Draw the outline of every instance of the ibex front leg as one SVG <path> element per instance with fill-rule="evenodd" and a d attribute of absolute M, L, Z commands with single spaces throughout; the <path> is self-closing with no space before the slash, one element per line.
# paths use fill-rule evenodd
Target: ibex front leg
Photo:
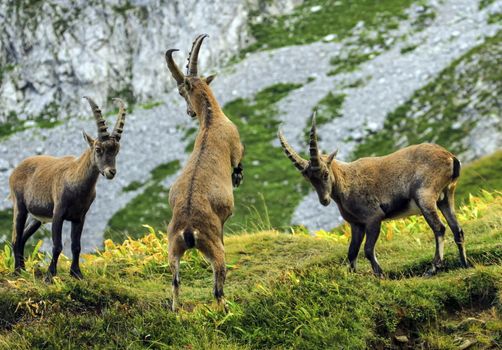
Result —
<path fill-rule="evenodd" d="M 72 264 L 70 271 L 70 275 L 78 279 L 82 279 L 83 275 L 80 269 L 79 264 L 79 257 L 81 249 L 81 235 L 83 228 L 84 224 L 84 220 L 80 220 L 82 221 L 72 222 L 71 235 Z"/>
<path fill-rule="evenodd" d="M 47 278 L 48 282 L 52 281 L 52 277 L 57 274 L 57 264 L 59 256 L 62 251 L 62 237 L 63 217 L 61 213 L 56 212 L 53 217 L 52 226 L 52 238 L 53 244 L 52 255 L 52 259 L 49 268 Z"/>
<path fill-rule="evenodd" d="M 14 208 L 14 220 L 13 227 L 14 225 L 13 242 L 13 248 L 15 263 L 15 272 L 18 273 L 25 268 L 24 258 L 23 239 L 22 240 L 23 233 L 27 218 L 28 213 L 26 208 L 24 204 L 17 202 Z"/>

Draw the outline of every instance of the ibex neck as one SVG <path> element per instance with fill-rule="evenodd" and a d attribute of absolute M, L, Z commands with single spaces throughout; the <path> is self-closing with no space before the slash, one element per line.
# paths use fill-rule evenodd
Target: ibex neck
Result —
<path fill-rule="evenodd" d="M 332 196 L 335 200 L 338 200 L 342 195 L 344 191 L 346 186 L 345 175 L 344 171 L 340 165 L 334 160 L 331 164 L 331 168 L 333 175 Z"/>
<path fill-rule="evenodd" d="M 200 103 L 201 111 L 200 116 L 198 113 L 199 122 L 202 127 L 209 128 L 213 120 L 223 114 L 220 106 L 213 95 L 211 91 L 204 91 L 201 95 L 201 99 Z"/>
<path fill-rule="evenodd" d="M 93 159 L 93 151 L 89 148 L 76 160 L 77 164 L 76 171 L 72 180 L 74 181 L 75 185 L 82 187 L 82 190 L 91 190 L 96 184 L 99 174 L 99 170 Z"/>

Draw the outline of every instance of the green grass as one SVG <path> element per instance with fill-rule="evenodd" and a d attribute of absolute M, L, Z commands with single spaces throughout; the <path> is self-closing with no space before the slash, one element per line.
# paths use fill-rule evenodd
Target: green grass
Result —
<path fill-rule="evenodd" d="M 341 109 L 345 100 L 346 94 L 334 94 L 329 92 L 325 97 L 318 102 L 317 106 L 317 110 L 316 121 L 318 125 L 322 125 L 330 122 L 337 118 L 342 117 Z"/>
<path fill-rule="evenodd" d="M 479 3 L 479 10 L 481 10 L 489 6 L 494 3 L 495 0 L 480 0 Z"/>
<path fill-rule="evenodd" d="M 175 173 L 180 167 L 180 162 L 176 160 L 158 166 L 152 171 L 150 180 L 145 183 L 134 181 L 123 189 L 127 192 L 138 189 L 145 186 L 144 191 L 133 199 L 123 208 L 116 212 L 108 222 L 108 227 L 104 234 L 105 238 L 120 242 L 129 236 L 136 238 L 141 234 L 138 231 L 142 224 L 150 224 L 158 229 L 165 230 L 170 219 L 171 214 L 171 210 L 168 203 L 168 197 L 169 189 L 160 184 L 166 177 Z"/>
<path fill-rule="evenodd" d="M 402 48 L 401 48 L 400 52 L 401 54 L 405 54 L 413 51 L 419 46 L 415 44 L 411 44 L 406 46 Z"/>
<path fill-rule="evenodd" d="M 327 73 L 328 76 L 336 75 L 340 73 L 344 73 L 351 72 L 357 69 L 359 65 L 371 59 L 375 56 L 375 53 L 371 53 L 367 54 L 358 53 L 354 51 L 355 52 L 350 52 L 348 56 L 343 58 L 339 56 L 333 57 L 330 62 L 335 68 Z"/>
<path fill-rule="evenodd" d="M 0 140 L 9 136 L 17 132 L 20 132 L 29 128 L 51 128 L 61 124 L 62 122 L 52 117 L 57 116 L 57 109 L 54 109 L 55 104 L 50 104 L 42 113 L 34 117 L 30 117 L 26 120 L 19 120 L 14 112 L 10 112 L 7 116 L 6 122 L 0 123 Z M 29 126 L 25 124 L 28 121 L 34 121 L 34 126 Z"/>
<path fill-rule="evenodd" d="M 502 190 L 502 149 L 492 154 L 484 157 L 462 167 L 461 171 L 461 175 L 459 179 L 455 194 L 457 203 L 461 203 L 467 201 L 470 194 L 475 195 L 479 195 L 482 190 Z"/>
<path fill-rule="evenodd" d="M 498 92 L 502 91 L 502 71 L 498 69 L 502 55 L 502 32 L 499 33 L 454 61 L 449 67 L 444 70 L 431 82 L 421 89 L 416 91 L 410 99 L 387 116 L 382 130 L 367 137 L 354 151 L 353 158 L 358 158 L 363 156 L 388 154 L 399 148 L 412 144 L 424 142 L 433 142 L 442 145 L 454 153 L 459 154 L 467 150 L 463 141 L 480 119 L 486 116 L 500 116 L 502 112 L 498 97 Z"/>
<path fill-rule="evenodd" d="M 238 349 L 327 348 L 363 349 L 396 347 L 395 335 L 407 335 L 409 348 L 458 349 L 458 340 L 476 340 L 480 348 L 499 348 L 502 341 L 502 216 L 502 200 L 500 195 L 487 195 L 459 211 L 467 242 L 467 253 L 475 267 L 461 270 L 451 232 L 446 235 L 446 270 L 431 278 L 421 276 L 432 260 L 435 239 L 422 219 L 397 222 L 401 230 L 391 230 L 393 226 L 386 224 L 377 247 L 380 262 L 389 277 L 383 281 L 373 277 L 368 263 L 361 253 L 358 273 L 350 273 L 346 266 L 347 236 L 321 234 L 316 236 L 267 232 L 228 237 L 225 244 L 228 269 L 226 288 L 229 312 L 225 314 L 212 306 L 212 274 L 208 263 L 195 252 L 186 255 L 181 266 L 181 292 L 182 310 L 175 314 L 169 311 L 170 297 L 170 275 L 167 259 L 165 236 L 153 233 L 137 241 L 128 241 L 119 247 L 107 241 L 105 252 L 84 256 L 83 271 L 87 279 L 77 282 L 68 276 L 69 261 L 62 257 L 58 277 L 52 285 L 44 284 L 40 275 L 47 267 L 40 252 L 28 261 L 28 271 L 18 278 L 8 274 L 11 267 L 10 254 L 0 253 L 0 349 L 74 348 Z M 475 317 L 485 324 L 464 324 L 467 317 Z"/>
<path fill-rule="evenodd" d="M 3 241 L 8 241 L 11 239 L 12 235 L 12 226 L 13 214 L 12 209 L 7 209 L 0 211 L 0 242 Z"/>
<path fill-rule="evenodd" d="M 396 20 L 404 17 L 404 10 L 414 1 L 410 0 L 388 0 L 382 1 L 364 0 L 354 1 L 344 0 L 340 1 L 330 0 L 307 0 L 294 9 L 291 14 L 275 17 L 263 17 L 260 10 L 251 15 L 250 28 L 252 36 L 257 40 L 241 53 L 252 52 L 265 49 L 270 49 L 293 45 L 307 44 L 320 40 L 328 34 L 336 34 L 338 41 L 350 35 L 353 28 L 360 21 L 364 21 L 366 31 L 372 31 L 385 25 L 388 29 L 396 27 Z M 321 10 L 314 12 L 310 10 L 315 6 L 322 6 Z"/>
<path fill-rule="evenodd" d="M 241 139 L 245 146 L 244 169 L 244 183 L 234 192 L 235 202 L 234 214 L 225 226 L 227 231 L 248 231 L 259 228 L 263 229 L 272 227 L 277 228 L 282 228 L 289 225 L 292 214 L 296 205 L 307 192 L 308 187 L 306 183 L 299 181 L 299 174 L 282 152 L 281 148 L 272 146 L 272 142 L 276 139 L 279 122 L 276 118 L 278 112 L 274 104 L 286 96 L 293 90 L 302 86 L 297 84 L 276 84 L 258 92 L 253 99 L 238 99 L 228 103 L 224 107 L 224 112 L 238 127 Z"/>
<path fill-rule="evenodd" d="M 319 126 L 330 122 L 337 118 L 342 117 L 341 109 L 345 100 L 346 94 L 334 94 L 330 91 L 324 98 L 320 100 L 314 108 L 314 110 L 317 110 L 316 119 L 316 124 Z M 309 118 L 306 126 L 303 133 L 306 143 L 310 142 L 309 141 L 309 134 L 311 126 L 311 118 Z"/>

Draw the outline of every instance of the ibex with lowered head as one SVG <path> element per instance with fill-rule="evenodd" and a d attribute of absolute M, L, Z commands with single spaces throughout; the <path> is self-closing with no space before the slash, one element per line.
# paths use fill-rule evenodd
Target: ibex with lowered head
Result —
<path fill-rule="evenodd" d="M 460 254 L 460 260 L 463 267 L 468 267 L 464 244 L 464 234 L 456 218 L 454 208 L 454 192 L 460 172 L 460 163 L 454 155 L 438 145 L 425 143 L 404 148 L 386 156 L 362 158 L 349 163 L 334 160 L 336 152 L 329 155 L 321 155 L 318 148 L 314 111 L 312 118 L 312 126 L 310 134 L 310 161 L 304 159 L 292 149 L 280 131 L 278 135 L 284 152 L 302 174 L 314 187 L 322 205 L 327 206 L 332 198 L 336 203 L 342 216 L 351 226 L 352 235 L 348 255 L 351 268 L 355 270 L 357 256 L 365 234 L 366 238 L 364 251 L 372 266 L 374 272 L 378 277 L 383 274 L 375 256 L 375 245 L 379 236 L 381 224 L 383 220 L 418 214 L 422 214 L 435 235 L 436 251 L 432 267 L 427 273 L 434 274 L 441 267 L 443 259 L 445 226 L 440 219 L 437 209 L 441 211 L 452 231 Z"/>
<path fill-rule="evenodd" d="M 195 248 L 202 252 L 211 263 L 214 275 L 214 295 L 219 305 L 224 305 L 223 298 L 224 294 L 223 289 L 226 273 L 223 238 L 223 225 L 232 214 L 234 206 L 232 185 L 238 186 L 242 178 L 242 168 L 240 164 L 243 156 L 243 149 L 237 128 L 224 114 L 215 98 L 209 85 L 214 76 L 203 78 L 198 76 L 197 65 L 199 49 L 206 35 L 199 35 L 194 42 L 188 60 L 186 77 L 180 70 L 172 58 L 172 53 L 178 50 L 167 50 L 166 55 L 167 65 L 178 86 L 180 95 L 184 97 L 187 103 L 187 113 L 199 120 L 199 131 L 196 137 L 193 151 L 181 174 L 170 189 L 169 201 L 173 214 L 168 227 L 169 261 L 173 277 L 173 297 L 172 310 L 176 310 L 178 305 L 180 280 L 179 273 L 180 260 L 187 249 Z"/>
<path fill-rule="evenodd" d="M 119 99 L 114 99 L 119 105 L 118 118 L 112 133 L 108 133 L 106 124 L 99 108 L 91 98 L 83 97 L 88 100 L 97 123 L 98 133 L 98 138 L 94 139 L 83 131 L 83 135 L 89 147 L 79 158 L 68 156 L 59 158 L 43 155 L 26 158 L 14 170 L 9 179 L 11 198 L 13 202 L 13 247 L 16 272 L 24 268 L 24 249 L 26 241 L 32 236 L 43 223 L 52 222 L 52 239 L 53 243 L 52 258 L 49 268 L 49 280 L 56 274 L 58 258 L 62 250 L 62 231 L 63 221 L 67 220 L 72 223 L 71 232 L 71 249 L 73 257 L 70 274 L 78 279 L 83 277 L 79 264 L 79 256 L 81 249 L 81 235 L 87 211 L 93 202 L 96 194 L 95 188 L 99 173 L 109 179 L 113 179 L 116 174 L 115 160 L 120 148 L 119 142 L 122 134 L 125 120 L 125 103 Z M 29 224 L 25 227 L 29 213 L 31 216 Z"/>

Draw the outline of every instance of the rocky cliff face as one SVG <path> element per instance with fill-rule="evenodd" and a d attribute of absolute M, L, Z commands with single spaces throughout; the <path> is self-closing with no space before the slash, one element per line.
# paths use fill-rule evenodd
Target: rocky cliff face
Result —
<path fill-rule="evenodd" d="M 0 63 L 1 69 L 0 106 L 0 122 L 14 116 L 22 120 L 39 116 L 50 118 L 57 116 L 81 115 L 85 112 L 79 99 L 83 94 L 107 99 L 119 95 L 131 102 L 158 100 L 161 95 L 173 87 L 173 82 L 167 77 L 163 55 L 167 48 L 180 48 L 182 53 L 186 53 L 194 36 L 200 32 L 208 33 L 212 39 L 211 45 L 201 52 L 201 58 L 208 67 L 218 67 L 239 51 L 249 40 L 247 25 L 249 13 L 253 8 L 273 13 L 286 11 L 299 1 L 290 0 L 264 5 L 257 1 L 204 1 L 188 0 L 150 1 L 146 0 L 126 1 L 49 1 L 23 0 L 1 2 L 0 7 Z"/>

